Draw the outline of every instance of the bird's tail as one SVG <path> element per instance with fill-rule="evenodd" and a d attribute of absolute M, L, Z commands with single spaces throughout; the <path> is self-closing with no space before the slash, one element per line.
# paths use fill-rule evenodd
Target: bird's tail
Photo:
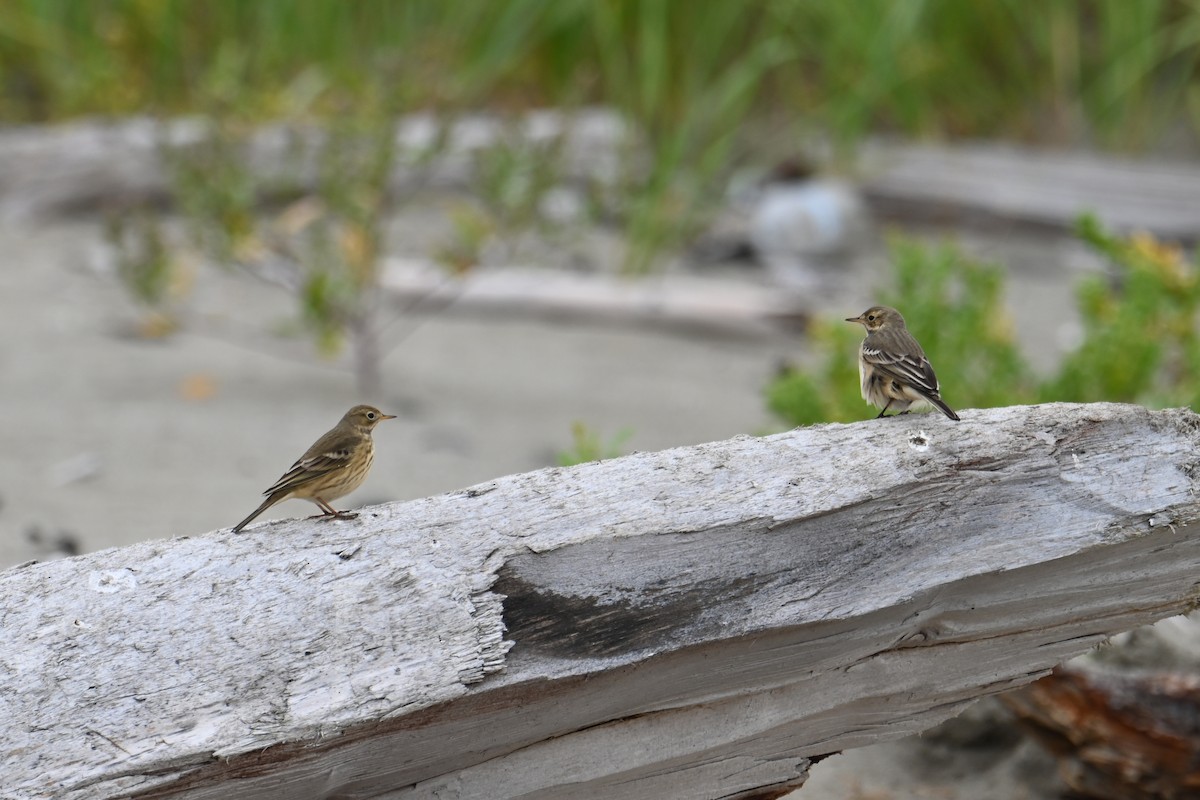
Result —
<path fill-rule="evenodd" d="M 278 495 L 273 494 L 265 499 L 262 504 L 232 529 L 232 533 L 238 533 L 262 513 L 281 499 Z"/>
<path fill-rule="evenodd" d="M 935 395 L 927 395 L 926 399 L 951 420 L 960 421 L 960 418 L 955 411 L 948 406 L 941 398 Z"/>

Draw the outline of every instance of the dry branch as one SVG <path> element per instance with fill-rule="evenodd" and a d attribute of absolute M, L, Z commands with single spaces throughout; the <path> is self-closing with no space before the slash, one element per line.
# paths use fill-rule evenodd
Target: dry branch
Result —
<path fill-rule="evenodd" d="M 194 538 L 159 541 L 9 571 L 0 576 L 0 697 L 5 797 L 368 798 L 691 798 L 772 797 L 802 783 L 812 757 L 925 729 L 979 697 L 1029 682 L 1115 632 L 1180 612 L 1194 600 L 1200 544 L 1190 533 L 1200 511 L 1194 489 L 1199 418 L 1184 409 L 1158 412 L 1120 405 L 1048 405 L 964 412 L 962 423 L 915 415 L 733 440 L 515 476 L 446 495 L 368 509 L 356 521 L 285 521 Z"/>

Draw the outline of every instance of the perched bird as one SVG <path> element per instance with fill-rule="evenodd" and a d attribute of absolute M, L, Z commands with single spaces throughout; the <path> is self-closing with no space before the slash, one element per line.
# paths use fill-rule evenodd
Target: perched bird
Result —
<path fill-rule="evenodd" d="M 933 405 L 951 420 L 959 421 L 960 417 L 940 398 L 938 381 L 929 361 L 920 345 L 907 329 L 902 315 L 896 309 L 884 306 L 874 306 L 857 317 L 845 320 L 862 324 L 868 333 L 861 345 L 858 359 L 862 397 L 869 403 L 881 409 L 878 419 L 890 408 L 906 414 L 912 405 Z"/>
<path fill-rule="evenodd" d="M 236 534 L 267 509 L 277 503 L 293 498 L 309 500 L 319 506 L 324 517 L 353 518 L 358 514 L 335 510 L 329 503 L 351 493 L 362 484 L 373 462 L 374 448 L 371 430 L 381 421 L 396 418 L 368 405 L 357 405 L 349 410 L 335 427 L 319 438 L 291 468 L 263 493 L 267 498 L 257 509 L 232 529 Z"/>

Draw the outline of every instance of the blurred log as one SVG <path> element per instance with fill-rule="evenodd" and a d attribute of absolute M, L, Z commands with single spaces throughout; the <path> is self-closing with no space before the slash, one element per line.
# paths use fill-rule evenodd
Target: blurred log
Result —
<path fill-rule="evenodd" d="M 920 145 L 879 143 L 864 149 L 859 170 L 864 174 L 862 189 L 871 210 L 882 218 L 902 221 L 989 227 L 1014 227 L 1050 231 L 1071 230 L 1081 213 L 1093 212 L 1105 226 L 1124 234 L 1145 230 L 1166 239 L 1191 243 L 1200 239 L 1200 168 L 1193 162 L 1125 158 L 1075 151 L 1041 150 L 1002 144 Z"/>
<path fill-rule="evenodd" d="M 494 268 L 472 271 L 460 277 L 451 277 L 433 264 L 389 258 L 380 280 L 389 297 L 408 313 L 460 311 L 474 317 L 489 316 L 512 317 L 644 327 L 696 333 L 742 336 L 765 336 L 802 330 L 808 319 L 809 309 L 801 296 L 775 288 L 685 274 L 635 278 L 604 274 L 580 274 L 550 269 Z"/>
<path fill-rule="evenodd" d="M 209 121 L 201 117 L 165 119 L 134 118 L 108 122 L 80 121 L 49 126 L 16 127 L 0 130 L 0 221 L 27 222 L 32 219 L 119 209 L 169 201 L 172 188 L 168 166 L 163 156 L 168 149 L 188 147 L 204 139 Z M 515 132 L 531 144 L 553 142 L 562 137 L 564 178 L 610 180 L 617 174 L 619 147 L 626 130 L 619 115 L 603 109 L 587 109 L 569 114 L 549 110 L 530 112 L 514 122 L 494 115 L 464 114 L 447 120 L 430 113 L 417 113 L 400 118 L 397 130 L 398 161 L 390 180 L 394 192 L 410 191 L 417 188 L 468 186 L 475 171 L 474 159 L 480 150 L 498 145 Z M 286 194 L 317 181 L 316 153 L 325 137 L 319 125 L 263 125 L 249 140 L 248 167 L 266 187 L 287 187 Z"/>
<path fill-rule="evenodd" d="M 357 520 L 274 522 L 195 538 L 155 541 L 0 573 L 0 748 L 5 797 L 89 800 L 104 798 L 622 798 L 770 798 L 800 785 L 818 756 L 921 731 L 955 714 L 975 699 L 1028 683 L 1116 632 L 1177 613 L 1193 601 L 1200 539 L 1186 534 L 1200 516 L 1196 482 L 1200 418 L 1186 410 L 1151 412 L 1131 405 L 1052 405 L 964 411 L 962 423 L 921 415 L 815 427 L 511 476 L 447 495 L 365 509 Z"/>
<path fill-rule="evenodd" d="M 1093 211 L 1106 225 L 1120 232 L 1146 230 L 1168 239 L 1194 243 L 1200 236 L 1200 168 L 1194 162 L 1128 158 L 987 144 L 944 146 L 875 142 L 864 147 L 860 159 L 861 188 L 873 212 L 883 220 L 1032 227 L 1056 231 L 1068 230 L 1082 211 Z M 16 127 L 0 131 L 0 220 L 20 221 L 165 200 L 169 195 L 169 178 L 161 156 L 163 145 L 180 146 L 199 140 L 206 124 L 199 118 L 160 121 L 136 118 L 114 122 L 85 121 L 42 127 Z M 567 114 L 549 110 L 531 112 L 514 123 L 492 115 L 462 115 L 445 123 L 429 113 L 403 117 L 396 138 L 402 157 L 391 180 L 394 191 L 410 191 L 417 186 L 465 187 L 471 185 L 475 154 L 517 132 L 532 144 L 564 137 L 563 179 L 612 183 L 620 172 L 620 150 L 630 131 L 620 115 L 604 108 Z M 297 140 L 310 153 L 322 139 L 320 129 L 265 126 L 253 138 L 251 159 L 261 177 L 277 176 L 289 188 L 314 178 L 313 159 L 293 155 Z M 736 235 L 748 243 L 747 230 Z"/>
<path fill-rule="evenodd" d="M 1060 759 L 1060 771 L 1065 783 L 1077 796 L 1102 800 L 1149 800 L 1200 797 L 1200 676 L 1162 672 L 1137 675 L 1099 672 L 1077 667 L 1065 667 L 1028 686 L 1000 698 L 1031 733 Z"/>

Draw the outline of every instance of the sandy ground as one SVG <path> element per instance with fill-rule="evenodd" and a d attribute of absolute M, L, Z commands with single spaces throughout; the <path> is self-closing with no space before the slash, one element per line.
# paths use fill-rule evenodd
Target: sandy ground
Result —
<path fill-rule="evenodd" d="M 203 322 L 213 333 L 187 333 L 154 342 L 131 336 L 136 313 L 113 279 L 90 268 L 98 230 L 88 224 L 30 230 L 0 230 L 0 323 L 3 327 L 4 451 L 9 455 L 0 466 L 1 525 L 0 560 L 10 564 L 24 558 L 21 539 L 30 526 L 76 534 L 85 551 L 157 537 L 195 534 L 231 525 L 257 504 L 259 493 L 352 404 L 367 399 L 401 418 L 377 430 L 377 461 L 369 480 L 354 498 L 356 503 L 409 499 L 455 489 L 501 475 L 547 466 L 571 443 L 570 424 L 581 420 L 607 437 L 627 428 L 633 431 L 624 449 L 654 450 L 780 427 L 767 416 L 760 394 L 778 358 L 795 349 L 795 342 L 732 341 L 649 335 L 640 331 L 449 317 L 424 320 L 388 355 L 384 369 L 386 389 L 378 398 L 360 398 L 348 373 L 304 353 L 303 343 L 274 343 L 266 332 L 291 313 L 288 299 L 271 288 L 207 276 L 200 304 L 221 307 L 225 318 Z M 312 506 L 293 500 L 263 517 L 306 514 Z"/>
<path fill-rule="evenodd" d="M 607 437 L 630 428 L 624 450 L 652 450 L 780 429 L 765 410 L 761 392 L 780 358 L 797 355 L 798 341 L 702 338 L 634 330 L 449 317 L 429 319 L 413 329 L 385 360 L 386 389 L 378 398 L 360 398 L 348 373 L 303 355 L 304 346 L 278 342 L 268 333 L 292 312 L 287 298 L 272 289 L 206 274 L 193 293 L 207 313 L 191 331 L 155 342 L 130 335 L 137 314 L 111 275 L 95 268 L 100 226 L 77 222 L 0 230 L 0 368 L 4 422 L 0 432 L 0 566 L 46 556 L 47 547 L 29 540 L 70 537 L 84 552 L 151 538 L 193 535 L 232 525 L 257 505 L 260 492 L 352 404 L 368 399 L 401 418 L 378 429 L 376 468 L 350 505 L 416 498 L 547 465 L 570 443 L 570 425 L 580 420 Z M 1050 763 L 1027 743 L 966 753 L 916 738 L 833 756 L 815 767 L 809 785 L 797 796 L 835 800 L 886 800 L 890 798 L 1039 798 Z M 1071 295 L 1063 279 L 1032 268 L 1013 287 L 1013 308 L 1023 340 L 1059 335 L 1060 311 Z M 263 517 L 311 514 L 309 505 L 291 500 Z M 1038 775 L 1042 788 L 1023 785 L 1029 775 Z"/>

